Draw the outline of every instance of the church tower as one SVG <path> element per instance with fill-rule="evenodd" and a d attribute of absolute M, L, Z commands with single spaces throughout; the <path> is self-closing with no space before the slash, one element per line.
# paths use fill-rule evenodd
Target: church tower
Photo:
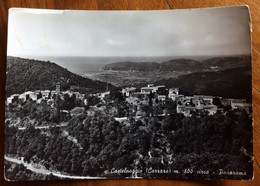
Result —
<path fill-rule="evenodd" d="M 60 93 L 60 84 L 59 81 L 56 85 L 56 93 Z"/>

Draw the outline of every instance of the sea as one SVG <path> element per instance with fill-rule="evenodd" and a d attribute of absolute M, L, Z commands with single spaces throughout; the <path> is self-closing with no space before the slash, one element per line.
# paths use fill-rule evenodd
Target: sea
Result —
<path fill-rule="evenodd" d="M 111 63 L 118 62 L 156 62 L 158 63 L 167 61 L 175 59 L 182 58 L 191 59 L 199 61 L 214 57 L 212 56 L 142 56 L 126 57 L 122 56 L 108 57 L 93 56 L 89 57 L 83 56 L 20 56 L 26 58 L 52 62 L 57 64 L 62 67 L 65 68 L 70 71 L 77 74 L 90 77 L 98 74 L 104 71 L 101 69 L 106 65 Z"/>

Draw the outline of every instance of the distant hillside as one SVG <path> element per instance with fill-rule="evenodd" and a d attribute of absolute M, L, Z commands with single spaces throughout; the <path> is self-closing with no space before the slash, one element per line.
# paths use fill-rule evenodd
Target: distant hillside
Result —
<path fill-rule="evenodd" d="M 244 67 L 251 67 L 251 56 L 249 55 L 245 55 L 247 56 L 231 57 L 217 57 L 209 59 L 202 61 L 203 67 L 206 68 L 216 67 L 222 70 L 231 68 Z"/>
<path fill-rule="evenodd" d="M 12 57 L 8 56 L 7 59 L 7 73 L 6 71 L 7 76 L 6 85 L 6 95 L 8 96 L 15 93 L 22 93 L 29 90 L 46 90 L 44 89 L 54 90 L 58 81 L 61 85 L 61 89 L 66 90 L 64 89 L 69 89 L 70 86 L 74 85 L 74 86 L 87 88 L 93 91 L 104 91 L 106 88 L 106 83 L 101 82 L 92 80 L 85 78 L 73 73 L 62 67 L 54 63 L 50 62 L 45 62 L 37 60 L 20 58 L 16 57 Z M 110 88 L 114 86 L 109 85 Z"/>
<path fill-rule="evenodd" d="M 154 62 L 114 62 L 116 63 L 111 63 L 107 65 L 106 65 L 101 69 L 106 70 L 123 71 L 156 71 L 160 69 L 161 64 Z"/>
<path fill-rule="evenodd" d="M 197 64 L 201 64 L 199 63 L 201 62 L 187 59 L 175 59 L 177 60 L 173 60 L 165 62 L 160 63 L 154 62 L 119 62 L 111 63 L 103 67 L 103 70 L 126 71 L 174 71 L 195 68 L 199 69 L 201 67 Z"/>
<path fill-rule="evenodd" d="M 119 62 L 111 63 L 103 67 L 103 70 L 126 71 L 161 71 L 159 72 L 168 71 L 192 71 L 190 72 L 199 71 L 211 71 L 224 70 L 224 69 L 241 67 L 250 66 L 251 64 L 251 57 L 249 56 L 240 56 L 236 57 L 217 57 L 209 59 L 203 61 L 199 61 L 188 59 L 180 58 L 182 59 L 176 59 L 160 63 L 154 62 Z"/>
<path fill-rule="evenodd" d="M 195 61 L 195 60 L 180 58 L 182 59 L 176 59 L 160 63 L 161 65 L 160 71 L 192 71 L 199 70 L 203 68 L 202 63 L 199 61 Z"/>
<path fill-rule="evenodd" d="M 205 95 L 209 95 L 220 96 L 228 98 L 245 98 L 251 100 L 252 98 L 252 83 L 251 68 L 245 67 L 239 67 L 237 68 L 229 69 L 221 71 L 215 72 L 198 72 L 169 79 L 165 80 L 162 80 L 155 82 L 155 85 L 165 85 L 170 88 L 171 87 L 179 87 L 185 95 L 189 95 L 200 94 Z"/>

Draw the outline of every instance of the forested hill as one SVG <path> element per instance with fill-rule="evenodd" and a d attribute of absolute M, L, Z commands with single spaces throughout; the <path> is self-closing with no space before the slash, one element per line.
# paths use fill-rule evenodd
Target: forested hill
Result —
<path fill-rule="evenodd" d="M 62 67 L 54 63 L 50 62 L 46 62 L 37 60 L 20 58 L 18 57 L 14 57 L 8 56 L 7 59 L 6 76 L 7 74 L 6 85 L 6 96 L 10 96 L 11 94 L 22 93 L 29 90 L 54 90 L 56 86 L 56 83 L 60 82 L 62 91 L 68 89 L 73 85 L 79 87 L 83 87 L 93 91 L 105 91 L 107 84 L 99 81 L 96 81 L 85 78 L 73 73 Z M 115 88 L 111 85 L 109 85 L 110 88 Z"/>
<path fill-rule="evenodd" d="M 245 67 L 240 67 L 238 68 L 234 68 L 221 71 L 213 72 L 199 72 L 193 73 L 186 75 L 180 76 L 177 78 L 173 78 L 165 80 L 162 80 L 155 82 L 155 85 L 165 85 L 170 88 L 171 87 L 178 87 L 182 90 L 185 95 L 193 95 L 197 94 L 206 95 L 221 96 L 227 98 L 245 98 L 251 101 L 252 97 L 252 83 L 251 68 Z"/>
<path fill-rule="evenodd" d="M 245 56 L 223 57 L 216 57 L 201 61 L 199 61 L 188 59 L 180 58 L 182 59 L 174 59 L 172 60 L 159 63 L 157 62 L 119 62 L 111 63 L 103 67 L 103 70 L 126 71 L 162 71 L 160 72 L 169 71 L 193 71 L 191 72 L 198 71 L 210 71 L 223 70 L 231 68 L 243 67 L 247 66 L 247 67 L 251 65 L 251 56 L 245 55 Z"/>

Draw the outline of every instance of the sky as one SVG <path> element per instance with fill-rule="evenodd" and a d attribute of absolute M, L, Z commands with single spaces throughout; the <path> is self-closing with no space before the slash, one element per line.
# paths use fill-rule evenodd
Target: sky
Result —
<path fill-rule="evenodd" d="M 118 57 L 126 56 L 130 57 L 143 56 L 201 56 L 236 55 L 251 54 L 250 18 L 247 7 L 218 8 L 179 10 L 145 11 L 87 11 L 55 10 L 13 9 L 9 10 L 8 41 L 7 55 L 12 56 L 43 56 L 47 57 L 56 56 L 65 57 L 69 56 L 86 57 Z"/>

